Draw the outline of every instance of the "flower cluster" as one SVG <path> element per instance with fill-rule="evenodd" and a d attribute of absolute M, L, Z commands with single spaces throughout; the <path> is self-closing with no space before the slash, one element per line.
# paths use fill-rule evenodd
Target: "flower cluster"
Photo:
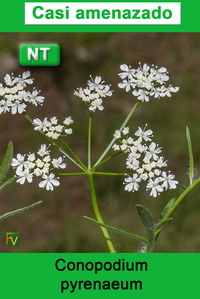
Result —
<path fill-rule="evenodd" d="M 44 132 L 46 136 L 54 140 L 55 140 L 62 136 L 62 137 L 73 134 L 72 133 L 72 128 L 68 127 L 74 122 L 71 116 L 68 117 L 64 120 L 62 125 L 58 124 L 58 120 L 56 116 L 53 117 L 49 119 L 47 117 L 42 120 L 38 119 L 40 118 L 33 119 L 34 130 L 40 131 Z"/>
<path fill-rule="evenodd" d="M 103 102 L 103 98 L 107 97 L 108 96 L 112 96 L 113 91 L 111 90 L 110 89 L 110 85 L 106 85 L 103 83 L 105 83 L 100 76 L 96 76 L 94 80 L 91 76 L 87 83 L 87 87 L 85 88 L 79 88 L 78 87 L 76 91 L 74 91 L 74 95 L 75 95 L 82 99 L 82 101 L 86 103 L 88 106 L 90 111 L 91 111 L 95 112 L 97 109 L 101 111 L 104 109 Z"/>
<path fill-rule="evenodd" d="M 177 92 L 179 89 L 179 87 L 173 87 L 171 84 L 166 87 L 166 83 L 169 79 L 167 68 L 163 67 L 159 68 L 154 65 L 150 66 L 145 63 L 143 66 L 139 62 L 139 67 L 135 69 L 125 64 L 121 65 L 120 68 L 123 71 L 119 75 L 122 80 L 122 82 L 118 84 L 119 87 L 125 89 L 126 92 L 132 91 L 132 94 L 137 97 L 137 99 L 143 102 L 145 101 L 148 102 L 150 96 L 155 98 L 159 98 L 167 96 L 167 97 L 171 97 L 171 93 Z"/>
<path fill-rule="evenodd" d="M 33 79 L 29 78 L 30 77 L 30 73 L 31 72 L 27 71 L 22 73 L 22 75 L 18 77 L 14 77 L 13 73 L 12 75 L 7 74 L 4 78 L 4 81 L 6 86 L 4 88 L 3 84 L 0 84 L 0 114 L 3 113 L 10 112 L 13 114 L 19 113 L 20 114 L 26 111 L 27 103 L 30 103 L 36 106 L 38 105 L 42 105 L 45 97 L 39 96 L 40 91 L 39 91 L 34 88 L 32 92 L 28 91 L 25 90 L 26 86 L 29 85 L 33 84 Z"/>
<path fill-rule="evenodd" d="M 54 158 L 52 159 L 50 155 L 50 151 L 48 147 L 44 144 L 42 144 L 37 153 L 30 153 L 27 155 L 17 154 L 16 158 L 13 158 L 11 165 L 15 169 L 16 173 L 17 183 L 24 184 L 26 181 L 30 183 L 32 182 L 34 177 L 42 177 L 43 180 L 39 183 L 39 187 L 49 190 L 53 191 L 54 186 L 60 186 L 59 178 L 54 176 L 56 175 L 50 172 L 54 169 L 63 169 L 67 166 L 63 161 L 63 157 Z"/>
<path fill-rule="evenodd" d="M 131 192 L 138 191 L 139 185 L 142 181 L 147 181 L 146 189 L 150 191 L 151 196 L 155 197 L 165 190 L 169 188 L 170 189 L 175 189 L 178 182 L 174 178 L 174 177 L 169 170 L 168 174 L 166 171 L 162 171 L 162 167 L 167 167 L 167 162 L 165 161 L 163 156 L 160 156 L 161 152 L 159 145 L 152 141 L 153 133 L 150 129 L 146 130 L 146 125 L 144 129 L 139 128 L 135 133 L 136 138 L 129 137 L 129 128 L 127 127 L 122 130 L 123 131 L 116 130 L 114 136 L 119 142 L 113 145 L 113 149 L 117 151 L 121 150 L 127 154 L 126 164 L 126 168 L 134 172 L 132 175 L 126 175 L 124 182 L 125 186 L 125 190 Z"/>

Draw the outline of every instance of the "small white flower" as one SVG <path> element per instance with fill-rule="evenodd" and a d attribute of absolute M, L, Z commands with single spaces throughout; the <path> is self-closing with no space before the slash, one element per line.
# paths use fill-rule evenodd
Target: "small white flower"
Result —
<path fill-rule="evenodd" d="M 148 174 L 146 173 L 142 173 L 140 176 L 140 178 L 144 181 L 146 181 L 148 178 Z"/>
<path fill-rule="evenodd" d="M 50 191 L 48 190 L 52 191 L 54 190 L 54 186 L 58 186 L 60 185 L 60 181 L 59 183 L 58 178 L 55 178 L 55 175 L 51 173 L 50 175 L 44 174 L 43 173 L 42 177 L 44 180 L 39 183 L 39 187 L 42 188 L 46 188 L 46 190 Z"/>
<path fill-rule="evenodd" d="M 28 98 L 29 102 L 36 106 L 37 106 L 39 105 L 37 104 L 42 105 L 44 101 L 44 97 L 43 96 L 39 96 L 39 94 L 40 92 L 34 89 L 32 93 L 29 93 Z"/>
<path fill-rule="evenodd" d="M 137 159 L 133 158 L 132 160 L 127 160 L 126 163 L 127 168 L 131 169 L 135 171 L 136 170 L 140 167 L 140 163 Z"/>
<path fill-rule="evenodd" d="M 0 113 L 4 113 L 9 112 L 12 106 L 13 105 L 11 100 L 1 100 L 0 103 Z"/>
<path fill-rule="evenodd" d="M 94 112 L 96 111 L 96 109 L 100 110 L 101 111 L 105 108 L 102 106 L 102 102 L 103 103 L 101 98 L 100 98 L 98 99 L 97 99 L 91 102 L 89 109 L 90 110 Z"/>
<path fill-rule="evenodd" d="M 117 139 L 120 139 L 121 137 L 121 132 L 118 130 L 116 130 L 113 136 Z"/>
<path fill-rule="evenodd" d="M 34 153 L 30 153 L 27 158 L 27 160 L 31 162 L 35 161 L 36 158 Z"/>
<path fill-rule="evenodd" d="M 51 132 L 54 132 L 56 130 L 55 126 L 51 126 L 49 128 L 48 126 L 48 130 Z"/>
<path fill-rule="evenodd" d="M 73 131 L 72 128 L 68 128 L 70 129 L 66 129 L 64 130 L 65 134 L 70 135 L 71 135 Z"/>
<path fill-rule="evenodd" d="M 35 126 L 34 130 L 42 131 L 44 132 L 48 131 L 48 127 L 52 126 L 51 125 L 51 124 L 47 119 L 46 117 L 42 122 L 39 118 L 35 118 L 37 119 L 33 119 L 33 125 Z"/>
<path fill-rule="evenodd" d="M 159 186 L 160 181 L 159 178 L 157 178 L 154 180 L 150 179 L 146 187 L 147 187 L 147 190 L 151 190 L 150 195 L 150 196 L 157 197 L 158 194 L 159 196 L 160 192 L 163 192 L 163 188 L 160 184 Z"/>
<path fill-rule="evenodd" d="M 134 135 L 140 137 L 138 138 L 139 142 L 142 142 L 142 140 L 147 141 L 145 142 L 153 140 L 151 138 L 153 135 L 153 131 L 151 130 L 146 130 L 145 132 L 146 127 L 145 125 L 145 128 L 142 130 L 139 126 L 137 131 L 136 131 Z"/>
<path fill-rule="evenodd" d="M 152 158 L 156 161 L 157 161 L 159 157 L 158 156 L 159 153 L 161 153 L 161 149 L 157 147 L 159 146 L 154 142 L 152 142 L 149 147 L 147 153 L 146 153 L 148 158 L 150 159 Z"/>
<path fill-rule="evenodd" d="M 43 162 L 48 163 L 52 160 L 51 159 L 50 155 L 48 155 L 43 158 Z"/>
<path fill-rule="evenodd" d="M 128 147 L 128 145 L 126 144 L 122 144 L 120 147 L 121 150 L 125 152 L 127 151 Z"/>
<path fill-rule="evenodd" d="M 48 174 L 49 173 L 49 169 L 51 164 L 49 163 L 45 163 L 43 168 L 42 171 L 43 174 Z"/>
<path fill-rule="evenodd" d="M 52 164 L 55 168 L 59 168 L 63 169 L 67 166 L 65 165 L 67 164 L 63 163 L 63 159 L 64 158 L 60 157 L 56 159 L 54 159 L 52 160 Z"/>
<path fill-rule="evenodd" d="M 34 169 L 34 175 L 37 177 L 41 176 L 43 173 L 42 169 L 38 168 Z"/>
<path fill-rule="evenodd" d="M 65 119 L 63 122 L 64 125 L 68 126 L 74 123 L 74 122 L 71 116 L 70 116 L 66 118 Z"/>
<path fill-rule="evenodd" d="M 138 191 L 139 187 L 139 182 L 141 182 L 141 180 L 138 176 L 138 174 L 134 174 L 131 178 L 131 176 L 126 177 L 124 180 L 124 184 L 126 184 L 125 189 L 126 191 L 131 192 Z"/>
<path fill-rule="evenodd" d="M 37 153 L 39 156 L 44 157 L 45 155 L 49 155 L 49 151 L 46 145 L 44 144 L 43 143 Z"/>
<path fill-rule="evenodd" d="M 30 71 L 26 71 L 24 72 L 23 72 L 22 76 L 18 78 L 16 78 L 20 83 L 23 87 L 25 87 L 27 83 L 28 84 L 33 84 L 33 79 L 29 78 L 30 76 Z"/>
<path fill-rule="evenodd" d="M 125 135 L 129 134 L 129 129 L 130 131 L 129 127 L 124 127 L 122 131 L 123 135 Z"/>
<path fill-rule="evenodd" d="M 123 79 L 127 78 L 129 79 L 133 78 L 131 77 L 134 76 L 135 72 L 135 69 L 130 69 L 132 68 L 126 65 L 127 64 L 122 64 L 121 66 L 120 64 L 120 69 L 124 72 L 120 73 L 119 72 L 119 76 Z"/>
<path fill-rule="evenodd" d="M 171 189 L 176 189 L 177 186 L 176 186 L 178 183 L 178 181 L 174 180 L 174 178 L 175 176 L 169 173 L 168 175 L 166 172 L 162 172 L 162 177 L 159 178 L 161 183 L 162 182 L 163 182 L 162 185 L 163 188 L 168 189 L 168 188 Z"/>
<path fill-rule="evenodd" d="M 126 92 L 129 92 L 131 89 L 132 88 L 136 87 L 135 86 L 135 85 L 132 80 L 123 80 L 121 84 L 120 82 L 118 85 L 119 88 L 125 89 Z"/>
<path fill-rule="evenodd" d="M 38 168 L 42 168 L 44 166 L 44 162 L 40 159 L 37 159 L 35 162 Z"/>
<path fill-rule="evenodd" d="M 20 154 L 17 154 L 17 157 L 12 159 L 11 166 L 15 168 L 20 166 L 24 166 L 26 165 L 25 156 Z"/>
<path fill-rule="evenodd" d="M 16 182 L 21 183 L 19 184 L 24 184 L 26 180 L 30 183 L 32 182 L 33 174 L 30 173 L 28 168 L 25 168 L 22 172 L 22 170 L 18 168 L 16 171 L 16 174 L 18 178 Z"/>
<path fill-rule="evenodd" d="M 116 144 L 115 143 L 112 147 L 113 150 L 116 151 L 120 150 L 120 146 Z"/>
<path fill-rule="evenodd" d="M 164 157 L 161 156 L 156 162 L 156 166 L 160 168 L 165 167 L 167 166 L 167 162 L 165 160 L 164 162 Z"/>
<path fill-rule="evenodd" d="M 110 90 L 110 86 L 109 85 L 106 85 L 105 84 L 104 89 L 98 91 L 99 96 L 102 98 L 103 97 L 104 98 L 108 96 L 112 96 L 113 92 L 114 91 Z"/>
<path fill-rule="evenodd" d="M 20 114 L 24 112 L 26 107 L 28 106 L 26 104 L 21 102 L 18 100 L 14 102 L 11 108 L 11 113 L 14 114 L 18 113 Z"/>
<path fill-rule="evenodd" d="M 59 133 L 62 133 L 62 131 L 64 127 L 63 125 L 58 125 L 55 127 L 55 131 Z"/>
<path fill-rule="evenodd" d="M 160 176 L 161 172 L 159 169 L 155 169 L 154 172 L 156 176 Z"/>
<path fill-rule="evenodd" d="M 60 134 L 55 132 L 50 132 L 46 133 L 46 136 L 54 140 L 57 140 L 60 136 Z"/>
<path fill-rule="evenodd" d="M 8 74 L 6 74 L 4 78 L 4 81 L 7 86 L 13 86 L 16 82 L 14 79 L 13 75 L 11 76 Z"/>
<path fill-rule="evenodd" d="M 94 90 L 98 92 L 100 90 L 104 88 L 104 84 L 101 83 L 105 83 L 101 80 L 103 79 L 99 76 L 96 76 L 94 80 L 93 79 L 91 76 L 91 80 L 88 80 L 88 85 L 90 90 Z"/>
<path fill-rule="evenodd" d="M 142 102 L 146 101 L 147 103 L 149 100 L 149 92 L 145 91 L 147 90 L 140 89 L 138 90 L 134 90 L 132 93 L 133 95 L 137 97 L 137 99 L 142 101 Z"/>
<path fill-rule="evenodd" d="M 56 116 L 55 116 L 51 118 L 50 119 L 51 124 L 56 125 L 58 124 L 58 120 Z"/>

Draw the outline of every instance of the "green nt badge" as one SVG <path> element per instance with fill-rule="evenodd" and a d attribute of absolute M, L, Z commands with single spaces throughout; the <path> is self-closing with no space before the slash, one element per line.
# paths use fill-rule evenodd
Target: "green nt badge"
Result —
<path fill-rule="evenodd" d="M 20 233 L 18 232 L 6 232 L 5 235 L 5 245 L 8 246 L 12 247 L 19 246 L 20 240 L 19 242 Z"/>
<path fill-rule="evenodd" d="M 58 66 L 60 63 L 60 46 L 57 44 L 21 44 L 19 48 L 19 61 L 20 65 L 25 66 Z"/>

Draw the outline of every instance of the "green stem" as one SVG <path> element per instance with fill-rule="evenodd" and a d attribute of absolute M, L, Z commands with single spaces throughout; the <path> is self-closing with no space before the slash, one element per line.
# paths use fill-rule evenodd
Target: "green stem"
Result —
<path fill-rule="evenodd" d="M 137 107 L 139 104 L 139 102 L 135 104 L 129 113 L 119 130 L 121 132 L 123 129 L 127 124 L 131 117 L 135 111 Z M 115 142 L 116 140 L 116 138 L 113 138 L 109 145 L 107 147 L 98 160 L 95 164 L 94 167 L 100 163 L 109 151 Z"/>
<path fill-rule="evenodd" d="M 185 190 L 177 199 L 174 203 L 173 205 L 166 214 L 163 218 L 162 221 L 163 222 L 170 218 L 171 215 L 176 208 L 185 197 L 194 187 L 200 183 L 200 178 L 198 178 L 198 179 L 194 181 L 191 185 L 188 186 Z M 160 229 L 156 231 L 154 237 L 155 237 L 155 241 L 158 236 L 160 232 L 161 228 Z"/>
<path fill-rule="evenodd" d="M 68 153 L 57 144 L 55 143 L 57 142 L 53 141 L 41 131 L 37 131 L 42 135 L 53 145 L 62 153 L 68 158 L 75 164 L 84 171 L 85 169 L 70 156 L 69 157 Z M 24 112 L 23 114 L 28 121 L 32 124 L 33 124 L 33 120 Z"/>
<path fill-rule="evenodd" d="M 0 190 L 1 190 L 9 185 L 16 180 L 16 177 L 15 176 L 9 179 L 1 185 L 0 186 Z"/>
<path fill-rule="evenodd" d="M 92 169 L 93 171 L 100 166 L 104 164 L 113 158 L 117 156 L 122 153 L 123 153 L 123 151 L 119 151 L 114 154 L 108 157 L 102 161 L 98 164 L 93 167 Z"/>
<path fill-rule="evenodd" d="M 19 213 L 24 212 L 24 211 L 34 207 L 37 205 L 40 205 L 38 204 L 42 203 L 42 201 L 39 201 L 29 206 L 15 210 L 4 214 L 0 216 L 0 220 L 4 220 L 3 219 L 14 215 Z"/>
<path fill-rule="evenodd" d="M 69 151 L 74 157 L 81 166 L 86 170 L 87 170 L 87 168 L 84 164 L 75 153 L 69 146 L 61 137 L 60 140 L 65 146 L 66 146 Z"/>
<path fill-rule="evenodd" d="M 88 177 L 90 189 L 92 202 L 93 207 L 96 218 L 100 223 L 104 224 L 104 222 L 101 215 L 98 205 L 96 197 L 95 187 L 94 186 L 94 182 L 92 174 L 89 174 Z M 101 226 L 101 229 L 107 244 L 110 252 L 113 253 L 115 253 L 115 250 L 113 245 L 109 234 L 108 231 L 105 227 Z"/>
<path fill-rule="evenodd" d="M 87 175 L 87 173 L 85 172 L 82 172 L 78 173 L 55 173 L 56 175 L 63 176 L 74 176 Z"/>
<path fill-rule="evenodd" d="M 90 112 L 89 120 L 88 131 L 88 169 L 91 169 L 91 146 L 92 130 L 92 112 Z"/>
<path fill-rule="evenodd" d="M 123 176 L 127 174 L 128 173 L 114 173 L 100 172 L 93 172 L 94 175 L 100 175 L 115 176 Z M 131 172 L 130 174 L 132 174 Z"/>
<path fill-rule="evenodd" d="M 152 252 L 153 248 L 152 249 L 152 244 L 148 242 L 145 244 L 145 248 L 143 253 L 148 253 Z"/>

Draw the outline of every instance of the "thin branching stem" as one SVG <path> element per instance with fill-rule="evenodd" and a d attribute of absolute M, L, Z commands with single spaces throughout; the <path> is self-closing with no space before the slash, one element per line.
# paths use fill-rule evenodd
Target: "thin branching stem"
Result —
<path fill-rule="evenodd" d="M 88 131 L 88 169 L 91 169 L 91 147 L 92 131 L 92 112 L 90 112 L 89 120 Z"/>
<path fill-rule="evenodd" d="M 85 169 L 79 164 L 81 163 L 76 162 L 69 154 L 54 141 L 49 138 L 49 137 L 44 134 L 45 133 L 41 131 L 37 131 L 42 135 L 54 146 L 69 159 L 76 165 L 84 171 Z M 24 112 L 23 114 L 28 121 L 32 124 L 33 124 L 33 120 L 27 115 L 28 114 Z"/>
<path fill-rule="evenodd" d="M 84 164 L 75 153 L 67 143 L 61 138 L 60 137 L 60 141 L 64 144 L 63 145 L 67 146 L 66 147 L 73 156 L 74 156 L 75 160 L 77 160 L 78 163 L 86 170 L 87 170 L 87 168 Z"/>
<path fill-rule="evenodd" d="M 115 142 L 116 140 L 116 138 L 113 138 L 112 140 L 102 154 L 95 164 L 94 167 L 99 164 L 101 163 L 101 162 L 109 151 Z M 127 124 L 135 111 L 139 104 L 139 102 L 137 102 L 133 107 L 126 118 L 119 130 L 121 132 Z"/>

